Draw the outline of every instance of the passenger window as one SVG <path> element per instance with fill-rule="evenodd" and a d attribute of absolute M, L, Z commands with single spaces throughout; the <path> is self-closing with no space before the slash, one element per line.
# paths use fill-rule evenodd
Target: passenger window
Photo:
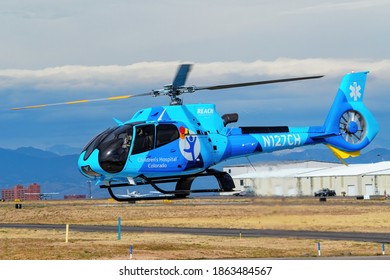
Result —
<path fill-rule="evenodd" d="M 136 133 L 134 142 L 134 146 L 132 152 L 132 154 L 136 154 L 148 151 L 153 149 L 154 147 L 154 135 L 155 137 L 154 125 L 145 125 L 143 126 L 137 126 L 136 129 Z"/>
<path fill-rule="evenodd" d="M 156 148 L 160 147 L 173 141 L 179 138 L 179 134 L 178 130 L 176 126 L 172 124 L 159 124 L 156 129 L 157 130 L 156 135 Z"/>

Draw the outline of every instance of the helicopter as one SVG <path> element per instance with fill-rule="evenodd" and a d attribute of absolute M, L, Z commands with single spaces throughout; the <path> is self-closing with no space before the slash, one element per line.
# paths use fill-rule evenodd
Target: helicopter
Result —
<path fill-rule="evenodd" d="M 51 106 L 83 103 L 93 101 L 118 100 L 143 96 L 150 96 L 154 97 L 166 95 L 170 98 L 170 105 L 151 107 L 138 110 L 128 121 L 122 122 L 115 119 L 117 125 L 96 135 L 84 148 L 79 156 L 78 165 L 79 171 L 85 176 L 96 181 L 100 188 L 107 189 L 112 198 L 118 201 L 131 201 L 149 199 L 186 198 L 192 193 L 203 192 L 232 192 L 235 187 L 232 177 L 228 173 L 212 168 L 217 164 L 228 159 L 262 153 L 267 153 L 309 145 L 326 144 L 340 160 L 350 157 L 358 156 L 361 150 L 371 142 L 379 131 L 378 123 L 363 103 L 363 98 L 368 71 L 348 73 L 343 77 L 335 98 L 323 125 L 302 127 L 280 126 L 248 126 L 230 127 L 229 125 L 238 121 L 238 113 L 218 114 L 215 104 L 200 103 L 196 104 L 184 104 L 179 96 L 185 93 L 192 93 L 202 90 L 217 90 L 320 78 L 324 76 L 310 76 L 201 87 L 185 85 L 189 73 L 192 68 L 192 64 L 181 64 L 172 83 L 160 89 L 138 94 L 117 96 L 106 98 L 27 106 L 12 109 L 17 110 L 41 108 Z M 163 195 L 155 196 L 125 196 L 116 195 L 113 188 L 138 186 L 149 185 Z M 204 176 L 214 176 L 219 187 L 192 191 L 191 187 L 195 179 Z M 160 184 L 175 183 L 175 190 L 165 190 Z"/>

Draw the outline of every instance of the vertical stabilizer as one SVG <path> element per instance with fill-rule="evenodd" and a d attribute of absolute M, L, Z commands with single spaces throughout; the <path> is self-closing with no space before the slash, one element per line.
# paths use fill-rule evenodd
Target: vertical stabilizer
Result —
<path fill-rule="evenodd" d="M 332 106 L 326 119 L 324 126 L 327 133 L 337 135 L 337 136 L 326 139 L 327 144 L 345 152 L 352 152 L 359 151 L 368 145 L 374 138 L 378 132 L 379 128 L 378 123 L 370 112 L 365 106 L 363 102 L 365 91 L 365 87 L 368 71 L 362 72 L 355 72 L 347 74 L 343 78 Z"/>

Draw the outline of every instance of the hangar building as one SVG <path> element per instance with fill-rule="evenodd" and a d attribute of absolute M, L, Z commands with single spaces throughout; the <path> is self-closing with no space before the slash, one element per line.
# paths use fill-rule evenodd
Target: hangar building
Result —
<path fill-rule="evenodd" d="M 362 164 L 354 164 L 346 165 L 335 163 L 311 161 L 297 162 L 254 165 L 247 165 L 225 166 L 223 170 L 231 175 L 238 190 L 251 189 L 258 195 L 263 196 L 313 196 L 316 191 L 324 188 L 328 188 L 336 191 L 336 195 L 355 196 L 383 195 L 390 194 L 390 161 L 384 161 L 376 163 Z"/>

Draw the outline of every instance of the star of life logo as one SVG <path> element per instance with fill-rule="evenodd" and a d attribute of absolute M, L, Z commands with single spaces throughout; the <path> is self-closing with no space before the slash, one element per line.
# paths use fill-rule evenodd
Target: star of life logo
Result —
<path fill-rule="evenodd" d="M 350 95 L 350 97 L 354 99 L 354 101 L 356 101 L 361 98 L 361 92 L 360 94 L 361 86 L 356 83 L 358 82 L 354 82 L 350 85 L 349 89 L 351 90 Z"/>

